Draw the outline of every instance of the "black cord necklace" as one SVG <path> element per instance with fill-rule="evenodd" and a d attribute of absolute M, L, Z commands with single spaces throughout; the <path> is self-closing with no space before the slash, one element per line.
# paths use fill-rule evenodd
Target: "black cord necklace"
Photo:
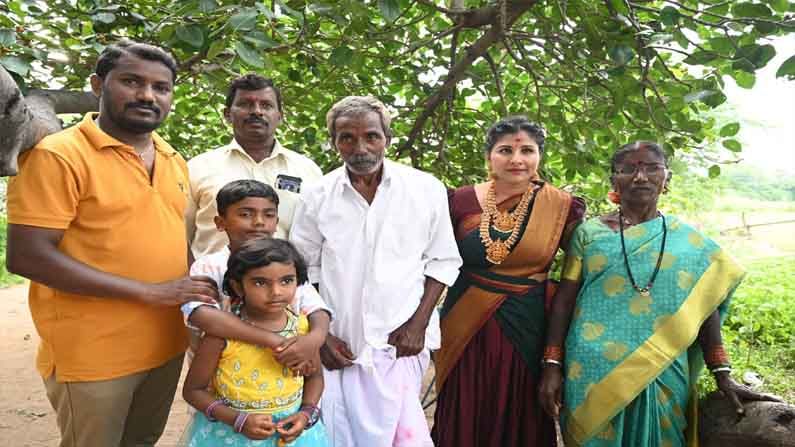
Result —
<path fill-rule="evenodd" d="M 662 218 L 663 233 L 662 242 L 654 271 L 645 287 L 641 288 L 637 285 L 633 276 L 629 263 L 625 245 L 624 234 L 624 217 L 621 208 L 618 209 L 619 219 L 620 237 L 622 249 L 626 270 L 633 288 L 643 296 L 648 296 L 658 273 L 660 269 L 665 250 L 667 231 L 667 227 L 664 215 L 658 211 L 658 215 Z"/>

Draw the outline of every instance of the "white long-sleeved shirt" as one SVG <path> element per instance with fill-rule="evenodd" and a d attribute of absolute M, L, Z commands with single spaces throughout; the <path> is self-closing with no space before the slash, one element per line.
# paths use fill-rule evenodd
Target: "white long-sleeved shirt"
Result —
<path fill-rule="evenodd" d="M 336 313 L 329 332 L 348 343 L 358 363 L 366 367 L 372 366 L 372 349 L 387 349 L 389 334 L 409 319 L 420 305 L 426 275 L 448 285 L 453 285 L 462 263 L 453 234 L 445 186 L 431 175 L 385 159 L 382 178 L 371 205 L 354 189 L 344 166 L 329 173 L 300 196 L 289 238 L 305 257 L 308 265 L 310 283 L 320 283 L 321 296 Z M 434 312 L 426 331 L 425 348 L 438 349 L 440 345 L 439 313 Z"/>

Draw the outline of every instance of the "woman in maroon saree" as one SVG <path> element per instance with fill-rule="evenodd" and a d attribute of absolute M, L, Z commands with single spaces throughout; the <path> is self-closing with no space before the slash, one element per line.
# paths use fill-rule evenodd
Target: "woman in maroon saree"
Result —
<path fill-rule="evenodd" d="M 549 268 L 558 249 L 581 220 L 585 209 L 584 202 L 540 180 L 537 173 L 545 138 L 544 129 L 522 117 L 511 117 L 495 123 L 487 133 L 486 154 L 492 181 L 458 188 L 450 194 L 451 215 L 464 265 L 456 282 L 448 291 L 442 311 L 442 347 L 434 356 L 438 397 L 432 436 L 437 447 L 472 447 L 555 446 L 554 424 L 544 413 L 538 403 L 537 387 L 545 333 L 545 293 Z"/>

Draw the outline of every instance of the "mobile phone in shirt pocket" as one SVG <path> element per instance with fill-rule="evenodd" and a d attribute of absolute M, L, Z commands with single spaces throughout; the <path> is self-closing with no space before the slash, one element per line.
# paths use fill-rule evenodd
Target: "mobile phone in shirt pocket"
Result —
<path fill-rule="evenodd" d="M 282 190 L 289 191 L 295 193 L 300 193 L 301 186 L 302 182 L 302 178 L 283 174 L 278 174 L 276 180 L 276 188 Z"/>

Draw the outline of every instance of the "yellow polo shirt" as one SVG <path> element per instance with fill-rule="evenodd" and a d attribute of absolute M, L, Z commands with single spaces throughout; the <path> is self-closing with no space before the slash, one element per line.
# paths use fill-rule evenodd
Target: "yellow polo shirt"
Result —
<path fill-rule="evenodd" d="M 234 139 L 230 144 L 198 155 L 188 161 L 190 177 L 190 198 L 185 219 L 192 251 L 196 259 L 224 248 L 229 242 L 226 233 L 217 230 L 213 219 L 217 216 L 216 196 L 219 190 L 228 183 L 235 180 L 246 179 L 258 180 L 273 187 L 278 194 L 280 203 L 278 209 L 279 221 L 275 237 L 287 239 L 300 194 L 277 188 L 277 179 L 280 174 L 301 178 L 301 192 L 323 176 L 322 171 L 310 158 L 284 148 L 277 140 L 270 156 L 258 162 L 254 161 Z"/>
<path fill-rule="evenodd" d="M 65 230 L 59 249 L 65 254 L 98 270 L 148 283 L 157 283 L 180 278 L 187 273 L 187 243 L 183 218 L 187 201 L 188 181 L 186 164 L 180 155 L 161 138 L 153 133 L 156 155 L 153 175 L 151 179 L 133 148 L 115 139 L 98 128 L 94 121 L 94 114 L 88 114 L 79 124 L 47 137 L 19 158 L 19 174 L 8 182 L 8 223 Z M 54 369 L 57 381 L 92 381 L 116 378 L 160 366 L 186 349 L 188 337 L 178 307 L 155 307 L 134 300 L 69 294 L 32 281 L 29 294 L 29 304 L 34 322 L 41 339 L 36 366 L 44 378 L 51 376 Z"/>

